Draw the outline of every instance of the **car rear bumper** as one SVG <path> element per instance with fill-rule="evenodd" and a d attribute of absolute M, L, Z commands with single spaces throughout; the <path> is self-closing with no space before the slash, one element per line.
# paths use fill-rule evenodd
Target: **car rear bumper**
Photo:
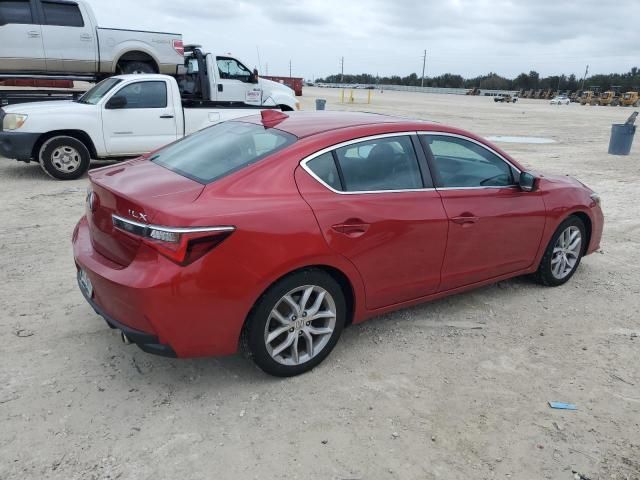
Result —
<path fill-rule="evenodd" d="M 110 328 L 119 330 L 125 335 L 128 341 L 135 344 L 145 352 L 168 357 L 176 357 L 175 351 L 168 345 L 159 343 L 158 337 L 152 334 L 134 329 L 110 317 L 97 303 L 93 301 L 82 287 L 78 279 L 80 290 L 86 300 L 98 315 L 104 319 Z"/>
<path fill-rule="evenodd" d="M 218 260 L 214 268 L 203 268 L 202 259 L 187 267 L 177 265 L 143 244 L 132 262 L 126 267 L 116 264 L 96 251 L 92 244 L 87 218 L 83 217 L 74 231 L 73 242 L 74 258 L 77 268 L 85 271 L 94 289 L 90 299 L 83 290 L 84 296 L 97 313 L 103 317 L 110 326 L 122 330 L 129 339 L 151 353 L 169 354 L 180 358 L 234 354 L 237 350 L 241 330 L 253 300 L 248 298 L 256 279 L 251 273 L 238 267 L 236 262 Z"/>
<path fill-rule="evenodd" d="M 7 158 L 20 160 L 23 161 L 31 161 L 33 149 L 41 134 L 37 133 L 26 132 L 0 131 L 0 156 Z"/>

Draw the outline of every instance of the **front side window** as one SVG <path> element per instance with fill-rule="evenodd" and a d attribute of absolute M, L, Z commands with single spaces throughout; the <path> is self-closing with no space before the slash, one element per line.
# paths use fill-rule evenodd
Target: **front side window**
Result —
<path fill-rule="evenodd" d="M 13 24 L 34 24 L 31 8 L 29 0 L 0 0 L 0 25 Z"/>
<path fill-rule="evenodd" d="M 217 179 L 242 169 L 296 142 L 296 137 L 283 131 L 254 124 L 234 121 L 229 121 L 221 123 L 200 131 L 166 147 L 155 154 L 150 160 L 174 172 L 203 184 L 209 184 Z"/>
<path fill-rule="evenodd" d="M 438 187 L 447 188 L 491 187 L 510 186 L 515 184 L 514 178 L 515 173 L 512 167 L 499 157 L 485 148 L 471 141 L 452 136 L 426 135 L 420 135 L 421 140 L 425 146 L 431 150 L 433 160 L 434 176 Z"/>
<path fill-rule="evenodd" d="M 126 106 L 123 108 L 130 109 L 167 108 L 167 87 L 165 81 L 147 81 L 129 84 L 116 93 L 115 96 L 126 98 Z"/>
<path fill-rule="evenodd" d="M 335 154 L 342 177 L 343 184 L 341 189 L 347 192 L 419 189 L 424 187 L 416 155 L 410 136 L 396 136 L 364 141 L 336 149 Z"/>
<path fill-rule="evenodd" d="M 251 72 L 243 65 L 233 58 L 221 57 L 217 57 L 216 61 L 221 79 L 233 79 L 242 81 L 248 83 L 251 75 Z"/>
<path fill-rule="evenodd" d="M 79 8 L 77 4 L 52 2 L 43 1 L 42 4 L 46 25 L 55 26 L 78 27 L 84 27 L 84 22 Z"/>

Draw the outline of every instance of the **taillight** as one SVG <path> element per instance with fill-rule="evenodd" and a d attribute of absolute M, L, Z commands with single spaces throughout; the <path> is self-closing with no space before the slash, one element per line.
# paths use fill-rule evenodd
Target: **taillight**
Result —
<path fill-rule="evenodd" d="M 203 256 L 221 243 L 233 233 L 236 227 L 230 226 L 176 228 L 144 224 L 120 217 L 116 215 L 111 215 L 114 227 L 132 236 L 140 237 L 145 244 L 153 248 L 166 257 L 178 264 L 184 266 L 191 264 Z"/>
<path fill-rule="evenodd" d="M 173 42 L 172 44 L 174 49 L 179 55 L 184 56 L 184 44 L 182 40 L 173 40 Z"/>

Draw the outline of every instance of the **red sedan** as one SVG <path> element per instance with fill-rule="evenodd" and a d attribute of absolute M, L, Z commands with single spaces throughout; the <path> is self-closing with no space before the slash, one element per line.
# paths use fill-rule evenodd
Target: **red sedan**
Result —
<path fill-rule="evenodd" d="M 146 156 L 92 172 L 86 212 L 72 234 L 80 290 L 97 313 L 145 351 L 170 356 L 185 357 L 232 354 L 243 344 L 263 371 L 280 376 L 296 375 L 317 366 L 334 348 L 344 327 L 380 314 L 524 274 L 532 274 L 540 282 L 553 287 L 567 282 L 578 268 L 582 256 L 598 250 L 604 223 L 598 195 L 575 179 L 530 173 L 502 150 L 468 132 L 437 124 L 371 114 L 317 112 L 284 114 L 273 112 L 216 125 Z"/>

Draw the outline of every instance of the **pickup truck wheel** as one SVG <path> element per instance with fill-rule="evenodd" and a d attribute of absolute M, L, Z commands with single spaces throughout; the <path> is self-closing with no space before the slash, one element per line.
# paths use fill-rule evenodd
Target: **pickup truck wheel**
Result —
<path fill-rule="evenodd" d="M 130 61 L 128 62 L 123 62 L 119 67 L 120 71 L 124 74 L 149 74 L 156 73 L 154 67 L 150 64 L 145 62 L 137 61 Z"/>
<path fill-rule="evenodd" d="M 90 154 L 88 149 L 82 142 L 75 138 L 67 136 L 56 136 L 45 141 L 40 148 L 38 155 L 38 159 L 41 167 L 47 174 L 56 179 L 63 180 L 71 180 L 79 178 L 88 170 L 90 163 Z"/>

